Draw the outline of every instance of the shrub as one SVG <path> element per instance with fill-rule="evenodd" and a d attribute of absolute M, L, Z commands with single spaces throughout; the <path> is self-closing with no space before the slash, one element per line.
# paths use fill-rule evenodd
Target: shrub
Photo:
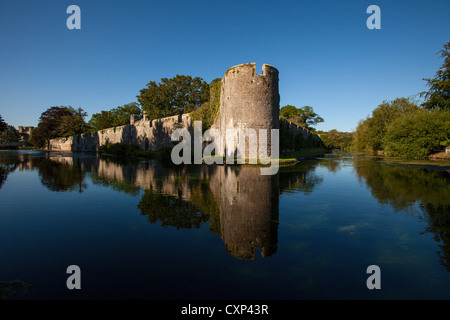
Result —
<path fill-rule="evenodd" d="M 426 158 L 429 154 L 440 151 L 446 147 L 450 142 L 450 111 L 437 110 L 433 111 L 429 111 L 420 109 L 413 113 L 403 115 L 395 121 L 390 124 L 387 128 L 386 134 L 383 140 L 385 147 L 385 154 L 389 156 L 397 156 L 405 158 L 416 159 Z"/>

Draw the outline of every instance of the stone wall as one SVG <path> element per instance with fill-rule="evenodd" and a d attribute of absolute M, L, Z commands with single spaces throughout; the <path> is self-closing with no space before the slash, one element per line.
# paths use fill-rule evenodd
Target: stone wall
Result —
<path fill-rule="evenodd" d="M 91 133 L 81 134 L 81 135 L 62 138 L 58 138 L 50 140 L 49 146 L 49 150 L 73 151 L 87 151 L 96 152 L 100 146 L 116 143 L 131 144 L 137 145 L 141 150 L 157 150 L 166 146 L 172 146 L 171 135 L 174 130 L 178 128 L 183 128 L 193 132 L 192 125 L 192 120 L 188 113 L 182 115 L 163 118 L 150 121 L 142 120 L 136 122 L 132 121 L 132 124 L 110 128 Z"/>
<path fill-rule="evenodd" d="M 298 150 L 314 148 L 325 148 L 324 144 L 318 135 L 313 133 L 307 129 L 300 126 L 284 119 L 280 119 L 280 153 L 285 152 L 298 151 Z"/>

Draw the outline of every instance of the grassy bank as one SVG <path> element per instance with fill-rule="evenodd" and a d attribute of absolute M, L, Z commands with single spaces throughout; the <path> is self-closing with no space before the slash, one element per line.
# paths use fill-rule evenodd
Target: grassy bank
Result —
<path fill-rule="evenodd" d="M 137 157 L 167 161 L 171 159 L 171 148 L 167 147 L 156 151 L 150 150 L 140 150 L 136 145 L 122 144 L 116 143 L 118 144 L 112 144 L 101 146 L 99 149 L 99 154 L 104 155 L 110 155 L 122 157 Z M 314 148 L 310 149 L 280 154 L 282 155 L 277 159 L 267 159 L 271 162 L 278 162 L 280 166 L 283 165 L 288 165 L 294 163 L 300 159 L 311 157 L 322 154 L 328 151 L 326 148 Z M 243 161 L 251 166 L 250 159 L 238 159 L 234 162 Z M 223 163 L 226 164 L 226 159 L 223 157 Z M 210 158 L 216 157 L 215 155 Z"/>
<path fill-rule="evenodd" d="M 313 149 L 309 149 L 291 152 L 285 153 L 282 154 L 282 158 L 293 158 L 297 159 L 297 160 L 315 156 L 328 152 L 328 150 L 324 148 L 311 148 Z"/>
<path fill-rule="evenodd" d="M 112 144 L 104 145 L 99 147 L 99 154 L 104 155 L 110 155 L 122 157 L 138 157 L 151 159 L 164 160 L 170 159 L 171 152 L 171 148 L 163 148 L 157 151 L 151 150 L 142 150 L 137 146 L 133 145 L 116 143 L 117 144 Z"/>

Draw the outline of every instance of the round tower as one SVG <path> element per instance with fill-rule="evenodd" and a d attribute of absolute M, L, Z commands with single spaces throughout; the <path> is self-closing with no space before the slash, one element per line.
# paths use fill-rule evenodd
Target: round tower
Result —
<path fill-rule="evenodd" d="M 226 129 L 252 129 L 256 131 L 259 140 L 259 129 L 267 129 L 267 149 L 270 157 L 271 143 L 271 129 L 279 129 L 279 103 L 278 70 L 267 64 L 263 64 L 262 69 L 262 74 L 256 74 L 256 63 L 245 63 L 229 68 L 222 79 L 220 103 L 220 110 L 218 122 L 221 132 L 226 135 Z M 248 152 L 251 147 L 252 143 L 249 138 L 245 157 L 249 156 Z M 225 155 L 226 142 L 224 143 L 222 150 Z M 237 142 L 240 140 L 238 135 Z"/>

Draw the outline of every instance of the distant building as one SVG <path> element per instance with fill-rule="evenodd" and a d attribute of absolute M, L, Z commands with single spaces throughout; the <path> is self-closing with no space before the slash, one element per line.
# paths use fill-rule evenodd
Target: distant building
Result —
<path fill-rule="evenodd" d="M 20 141 L 27 143 L 28 143 L 30 136 L 35 127 L 31 126 L 26 126 L 28 127 L 22 126 L 18 126 L 18 131 L 20 135 L 21 136 Z"/>

